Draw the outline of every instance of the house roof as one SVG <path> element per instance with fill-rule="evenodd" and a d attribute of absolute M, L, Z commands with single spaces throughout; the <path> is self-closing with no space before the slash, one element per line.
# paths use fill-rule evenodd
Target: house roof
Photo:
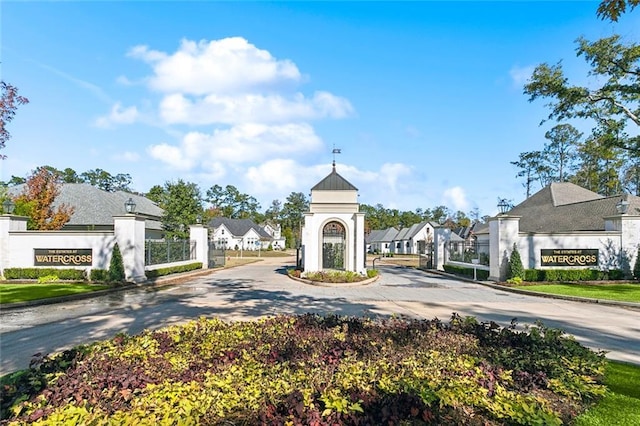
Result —
<path fill-rule="evenodd" d="M 369 235 L 367 242 L 372 243 L 391 242 L 395 237 L 398 233 L 397 229 L 393 227 L 383 230 L 372 230 Z"/>
<path fill-rule="evenodd" d="M 626 194 L 605 197 L 571 183 L 565 182 L 561 183 L 554 183 L 542 189 L 510 210 L 507 214 L 521 217 L 519 226 L 521 232 L 553 232 L 596 231 L 604 230 L 604 217 L 618 215 L 616 205 L 622 198 L 629 202 L 628 214 L 640 215 L 640 197 Z"/>
<path fill-rule="evenodd" d="M 271 240 L 272 236 L 268 234 L 265 230 L 250 219 L 234 219 L 222 217 L 215 217 L 209 223 L 210 227 L 215 229 L 223 225 L 235 237 L 241 237 L 247 234 L 252 229 L 259 235 L 261 239 Z"/>
<path fill-rule="evenodd" d="M 160 219 L 164 211 L 152 201 L 143 196 L 122 191 L 108 192 L 88 184 L 82 183 L 65 183 L 60 186 L 60 192 L 53 204 L 54 208 L 63 204 L 73 207 L 74 211 L 66 225 L 78 226 L 93 225 L 113 225 L 113 216 L 120 216 L 126 213 L 124 204 L 130 197 L 136 204 L 136 213 L 148 218 L 146 227 L 152 229 L 161 229 Z M 9 188 L 10 194 L 19 195 L 24 189 L 24 184 Z"/>
<path fill-rule="evenodd" d="M 335 164 L 331 173 L 315 185 L 311 190 L 316 191 L 357 191 L 357 188 L 350 183 L 340 175 L 336 171 Z"/>

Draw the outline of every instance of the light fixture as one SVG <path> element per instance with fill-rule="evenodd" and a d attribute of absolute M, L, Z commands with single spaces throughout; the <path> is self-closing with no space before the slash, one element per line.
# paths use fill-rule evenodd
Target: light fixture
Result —
<path fill-rule="evenodd" d="M 502 198 L 500 198 L 498 203 L 497 205 L 501 214 L 505 214 L 509 209 L 510 208 L 510 204 L 506 199 Z"/>
<path fill-rule="evenodd" d="M 629 202 L 623 199 L 621 199 L 616 205 L 617 212 L 620 214 L 626 214 L 628 211 L 629 206 Z"/>
<path fill-rule="evenodd" d="M 201 224 L 202 222 L 202 217 L 199 213 L 196 217 L 196 222 L 197 224 Z"/>
<path fill-rule="evenodd" d="M 10 215 L 14 212 L 15 204 L 10 198 L 7 198 L 2 204 L 3 208 L 3 212 Z"/>
<path fill-rule="evenodd" d="M 125 210 L 127 214 L 135 214 L 136 204 L 131 197 L 124 203 L 125 207 Z"/>

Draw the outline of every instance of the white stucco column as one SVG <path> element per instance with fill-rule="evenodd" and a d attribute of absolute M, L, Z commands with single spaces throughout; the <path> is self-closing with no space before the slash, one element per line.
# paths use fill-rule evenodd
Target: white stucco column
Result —
<path fill-rule="evenodd" d="M 629 270 L 624 272 L 631 274 L 636 261 L 637 261 L 638 250 L 640 247 L 640 215 L 621 215 L 621 247 L 622 253 L 626 253 L 628 260 L 628 265 L 621 265 L 626 269 L 628 266 Z"/>
<path fill-rule="evenodd" d="M 440 226 L 434 228 L 434 242 L 433 260 L 432 258 L 433 265 L 436 270 L 444 270 L 445 256 L 445 246 L 450 237 L 451 230 L 444 227 Z"/>
<path fill-rule="evenodd" d="M 490 241 L 490 273 L 489 280 L 498 281 L 503 281 L 506 279 L 508 260 L 509 260 L 514 243 L 518 244 L 519 232 L 519 226 L 520 216 L 499 215 L 490 219 L 489 223 Z"/>
<path fill-rule="evenodd" d="M 640 246 L 640 215 L 619 214 L 614 216 L 605 217 L 605 230 L 610 231 L 618 231 L 620 234 L 620 240 L 615 242 L 615 246 L 619 244 L 620 250 L 619 266 L 626 274 L 631 275 L 635 264 L 638 250 Z"/>
<path fill-rule="evenodd" d="M 190 240 L 195 241 L 196 247 L 195 245 L 196 256 L 195 260 L 198 262 L 202 262 L 203 269 L 208 269 L 208 230 L 204 225 L 200 224 L 190 225 Z"/>
<path fill-rule="evenodd" d="M 114 216 L 114 231 L 116 240 L 122 255 L 125 272 L 125 280 L 131 282 L 141 282 L 146 280 L 145 271 L 144 251 L 145 245 L 145 219 L 134 214 L 129 214 L 124 216 Z"/>
<path fill-rule="evenodd" d="M 364 231 L 364 224 L 365 214 L 360 212 L 354 214 L 355 232 L 355 243 L 354 247 L 355 251 L 355 264 L 353 270 L 361 274 L 366 274 L 366 263 Z"/>
<path fill-rule="evenodd" d="M 26 231 L 27 227 L 27 217 L 6 214 L 0 215 L 0 276 L 3 276 L 5 267 L 6 268 L 12 267 L 9 263 L 10 241 L 10 231 Z"/>
<path fill-rule="evenodd" d="M 318 251 L 319 242 L 318 241 L 317 232 L 314 232 L 315 228 L 314 213 L 304 213 L 304 225 L 302 230 L 303 264 L 303 269 L 306 271 L 317 271 L 320 269 L 318 263 L 319 254 Z"/>

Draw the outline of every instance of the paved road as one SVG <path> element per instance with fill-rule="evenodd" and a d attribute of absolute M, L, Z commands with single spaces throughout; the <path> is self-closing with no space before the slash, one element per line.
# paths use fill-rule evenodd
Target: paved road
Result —
<path fill-rule="evenodd" d="M 476 284 L 402 267 L 381 266 L 381 279 L 367 286 L 329 287 L 312 286 L 289 279 L 283 272 L 285 264 L 282 259 L 270 260 L 220 271 L 195 278 L 184 284 L 158 289 L 140 288 L 80 301 L 10 310 L 0 311 L 0 375 L 28 366 L 32 354 L 60 351 L 79 344 L 109 338 L 120 332 L 134 334 L 146 329 L 179 323 L 202 316 L 218 316 L 226 320 L 246 320 L 268 315 L 312 312 L 351 315 L 385 316 L 395 314 L 419 318 L 448 320 L 453 312 L 474 316 L 482 321 L 492 320 L 507 326 L 514 317 L 522 327 L 541 319 L 546 325 L 563 329 L 591 348 L 607 350 L 609 358 L 640 364 L 640 311 L 621 308 L 521 295 L 502 291 Z"/>

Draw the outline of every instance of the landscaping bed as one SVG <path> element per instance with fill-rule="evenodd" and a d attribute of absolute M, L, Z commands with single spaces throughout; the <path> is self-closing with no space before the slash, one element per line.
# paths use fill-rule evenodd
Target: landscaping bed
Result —
<path fill-rule="evenodd" d="M 606 362 L 603 354 L 591 351 L 558 330 L 538 325 L 519 332 L 515 323 L 505 328 L 454 314 L 448 324 L 438 320 L 372 319 L 310 315 L 280 316 L 249 322 L 231 322 L 202 318 L 184 325 L 144 332 L 137 336 L 119 335 L 110 340 L 75 348 L 51 358 L 35 359 L 32 368 L 2 378 L 1 418 L 4 424 L 199 424 L 203 425 L 226 424 L 242 425 L 267 424 L 366 425 L 391 424 L 477 425 L 532 424 L 557 425 L 570 422 L 606 392 L 601 382 Z"/>

